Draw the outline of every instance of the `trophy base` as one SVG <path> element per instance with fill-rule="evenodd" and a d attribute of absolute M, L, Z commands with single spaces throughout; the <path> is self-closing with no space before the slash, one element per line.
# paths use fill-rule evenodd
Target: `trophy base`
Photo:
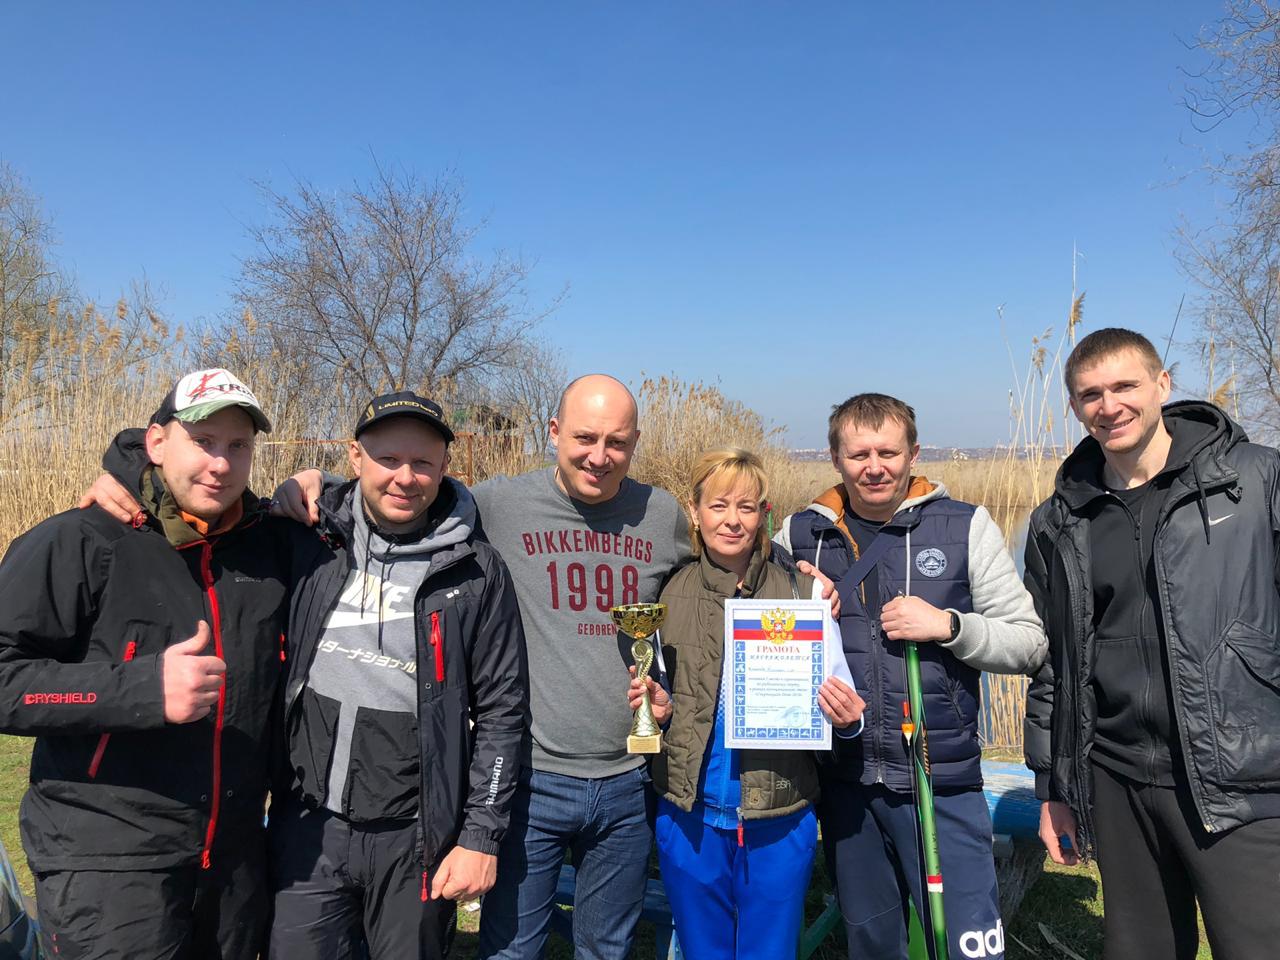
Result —
<path fill-rule="evenodd" d="M 627 753 L 632 754 L 657 754 L 661 752 L 661 733 L 645 736 L 629 735 L 627 739 Z"/>

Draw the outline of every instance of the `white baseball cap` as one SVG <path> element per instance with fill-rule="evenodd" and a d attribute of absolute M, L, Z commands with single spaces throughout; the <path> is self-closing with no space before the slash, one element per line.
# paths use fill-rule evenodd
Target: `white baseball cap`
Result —
<path fill-rule="evenodd" d="M 232 406 L 240 406 L 251 417 L 257 430 L 270 433 L 272 427 L 256 397 L 243 382 L 224 368 L 211 368 L 190 373 L 182 377 L 167 395 L 151 418 L 151 423 L 163 425 L 173 419 L 194 423 L 207 419 L 219 410 Z"/>

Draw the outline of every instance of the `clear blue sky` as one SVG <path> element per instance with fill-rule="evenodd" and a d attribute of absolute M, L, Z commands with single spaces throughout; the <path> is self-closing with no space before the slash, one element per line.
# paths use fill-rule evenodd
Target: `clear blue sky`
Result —
<path fill-rule="evenodd" d="M 1180 179 L 1237 128 L 1198 135 L 1180 103 L 1191 38 L 1220 14 L 1219 2 L 986 3 L 476 2 L 470 3 L 9 3 L 0 14 L 8 94 L 0 100 L 0 156 L 26 177 L 57 225 L 61 256 L 86 292 L 109 304 L 143 273 L 163 291 L 173 321 L 224 315 L 238 261 L 250 248 L 245 226 L 267 215 L 252 180 L 287 189 L 294 176 L 337 189 L 370 175 L 371 155 L 429 176 L 451 169 L 465 182 L 469 218 L 487 220 L 479 250 L 502 248 L 536 261 L 530 290 L 546 302 L 567 285 L 568 297 L 543 330 L 564 352 L 572 374 L 604 369 L 634 383 L 644 371 L 710 380 L 786 427 L 795 446 L 821 445 L 830 404 L 862 389 L 892 392 L 916 404 L 924 442 L 980 446 L 1006 439 L 1010 373 L 1006 336 L 1021 363 L 1032 335 L 1063 322 L 1069 300 L 1073 243 L 1080 247 L 1080 286 L 1087 291 L 1086 330 L 1118 323 L 1164 338 L 1187 283 L 1176 270 L 1172 232 L 1181 215 L 1203 223 L 1221 202 L 1202 181 Z M 1188 388 L 1203 379 L 1192 360 L 1181 371 Z"/>

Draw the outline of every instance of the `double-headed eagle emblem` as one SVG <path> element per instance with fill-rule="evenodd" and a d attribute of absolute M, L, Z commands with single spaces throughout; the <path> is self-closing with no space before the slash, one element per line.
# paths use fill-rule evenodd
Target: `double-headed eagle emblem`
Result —
<path fill-rule="evenodd" d="M 761 627 L 766 639 L 772 643 L 779 645 L 793 639 L 796 620 L 796 615 L 794 611 L 785 611 L 780 608 L 761 612 Z"/>

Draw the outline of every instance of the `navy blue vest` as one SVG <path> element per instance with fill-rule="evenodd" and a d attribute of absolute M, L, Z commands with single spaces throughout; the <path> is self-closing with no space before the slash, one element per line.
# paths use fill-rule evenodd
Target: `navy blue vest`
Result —
<path fill-rule="evenodd" d="M 864 734 L 855 740 L 839 742 L 835 755 L 840 777 L 869 784 L 882 783 L 895 790 L 910 791 L 913 776 L 901 728 L 906 689 L 903 643 L 890 641 L 870 617 L 856 586 L 843 577 L 853 563 L 853 547 L 842 531 L 816 511 L 802 511 L 789 520 L 792 556 L 814 563 L 837 584 L 841 599 L 840 623 L 846 658 L 859 692 L 867 703 Z M 972 611 L 968 565 L 969 535 L 975 506 L 942 497 L 901 511 L 881 531 L 893 540 L 877 564 L 881 606 L 902 592 L 917 596 L 940 608 L 951 608 L 963 613 Z M 981 751 L 977 730 L 980 705 L 980 672 L 966 665 L 934 643 L 920 643 L 919 651 L 934 788 L 974 787 L 981 784 Z"/>

